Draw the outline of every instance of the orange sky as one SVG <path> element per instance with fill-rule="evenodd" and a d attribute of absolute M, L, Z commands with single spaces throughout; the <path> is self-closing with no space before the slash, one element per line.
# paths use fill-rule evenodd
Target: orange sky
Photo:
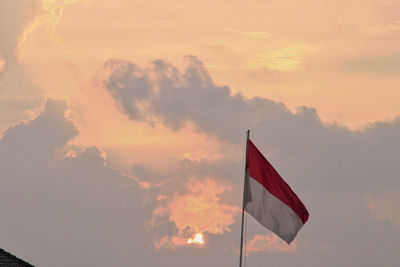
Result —
<path fill-rule="evenodd" d="M 47 96 L 67 99 L 71 107 L 70 116 L 78 123 L 80 131 L 76 144 L 96 144 L 117 152 L 126 166 L 134 161 L 126 159 L 134 146 L 138 152 L 141 145 L 156 142 L 155 150 L 160 152 L 168 150 L 171 145 L 179 142 L 177 157 L 202 149 L 208 151 L 216 145 L 206 137 L 201 145 L 193 145 L 192 138 L 198 138 L 189 127 L 179 136 L 168 130 L 133 122 L 118 111 L 108 93 L 102 87 L 102 66 L 106 60 L 116 58 L 129 59 L 145 68 L 155 59 L 162 58 L 183 69 L 185 55 L 196 55 L 204 64 L 217 84 L 229 86 L 233 92 L 239 92 L 248 97 L 259 96 L 285 103 L 293 112 L 301 105 L 315 107 L 324 122 L 336 122 L 353 128 L 357 128 L 374 121 L 391 119 L 400 113 L 400 93 L 397 62 L 400 61 L 394 36 L 400 35 L 400 23 L 390 16 L 390 0 L 386 6 L 374 1 L 363 2 L 360 6 L 358 2 L 337 1 L 328 4 L 317 1 L 307 1 L 301 4 L 294 4 L 290 1 L 252 1 L 244 5 L 234 5 L 227 1 L 190 2 L 177 0 L 155 4 L 138 1 L 58 1 L 46 0 L 41 16 L 28 26 L 20 42 L 19 60 L 23 65 L 28 78 L 35 84 L 28 91 L 6 95 L 11 100 L 25 99 L 32 95 L 38 98 Z M 12 116 L 16 116 L 15 122 L 25 117 L 18 112 L 6 119 L 12 123 Z M 109 123 L 116 122 L 113 128 L 108 127 Z"/>
<path fill-rule="evenodd" d="M 398 85 L 398 68 L 396 64 L 400 59 L 397 53 L 396 36 L 400 35 L 400 23 L 390 16 L 390 1 L 385 5 L 378 1 L 337 1 L 328 4 L 320 1 L 307 1 L 301 4 L 294 4 L 290 1 L 252 1 L 244 5 L 227 4 L 228 1 L 204 1 L 200 3 L 176 0 L 155 4 L 138 1 L 104 1 L 81 1 L 67 5 L 54 31 L 49 33 L 46 23 L 34 30 L 27 38 L 24 54 L 20 57 L 21 61 L 32 67 L 34 76 L 39 72 L 46 72 L 36 82 L 45 89 L 44 93 L 63 95 L 64 91 L 82 91 L 71 84 L 89 87 L 93 77 L 104 61 L 113 58 L 129 59 L 143 66 L 158 58 L 165 59 L 181 67 L 185 55 L 196 55 L 202 60 L 217 83 L 230 86 L 234 92 L 240 92 L 247 96 L 260 96 L 283 102 L 293 110 L 300 105 L 316 107 L 323 120 L 329 122 L 336 121 L 354 128 L 376 120 L 388 119 L 400 114 L 400 89 Z M 76 73 L 60 84 L 60 65 Z"/>

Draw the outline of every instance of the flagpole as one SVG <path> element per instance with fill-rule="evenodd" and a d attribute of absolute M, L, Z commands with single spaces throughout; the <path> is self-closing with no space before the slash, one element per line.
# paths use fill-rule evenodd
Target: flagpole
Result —
<path fill-rule="evenodd" d="M 244 211 L 246 195 L 246 183 L 248 167 L 248 144 L 250 132 L 250 130 L 247 130 L 246 148 L 245 157 L 245 164 L 244 177 L 243 196 L 242 207 L 241 226 L 241 232 L 240 251 L 240 258 L 239 267 L 242 267 L 242 261 L 243 243 L 243 239 L 244 219 Z"/>

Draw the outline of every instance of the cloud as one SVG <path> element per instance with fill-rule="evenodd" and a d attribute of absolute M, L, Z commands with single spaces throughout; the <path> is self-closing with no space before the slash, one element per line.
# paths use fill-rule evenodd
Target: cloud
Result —
<path fill-rule="evenodd" d="M 223 28 L 222 30 L 228 33 L 235 34 L 241 37 L 252 39 L 262 39 L 272 37 L 273 35 L 269 33 L 262 31 L 246 31 L 229 28 Z"/>
<path fill-rule="evenodd" d="M 315 109 L 307 107 L 299 107 L 295 113 L 291 112 L 284 104 L 275 102 L 268 99 L 259 97 L 247 98 L 239 94 L 232 94 L 228 86 L 220 86 L 215 84 L 201 62 L 196 57 L 187 57 L 188 65 L 182 73 L 172 64 L 159 60 L 154 61 L 151 69 L 141 69 L 129 61 L 109 61 L 105 66 L 111 74 L 104 82 L 106 88 L 111 94 L 121 111 L 129 115 L 131 119 L 148 122 L 152 124 L 159 123 L 173 130 L 178 130 L 184 127 L 186 123 L 193 123 L 198 132 L 216 136 L 222 141 L 234 144 L 242 143 L 245 130 L 250 128 L 256 136 L 261 136 L 263 141 L 262 146 L 268 147 L 268 151 L 278 151 L 296 160 L 300 159 L 305 166 L 315 166 L 315 162 L 326 164 L 320 167 L 331 170 L 330 163 L 332 159 L 324 151 L 331 151 L 335 155 L 343 155 L 340 160 L 341 167 L 348 171 L 354 164 L 363 164 L 358 159 L 360 153 L 375 149 L 383 151 L 388 151 L 397 154 L 399 150 L 392 150 L 391 146 L 400 146 L 395 136 L 399 133 L 400 117 L 390 122 L 377 122 L 357 131 L 352 131 L 342 126 L 333 124 L 327 125 L 322 122 Z M 375 159 L 375 155 L 368 155 L 369 160 Z M 308 157 L 302 157 L 306 150 Z M 376 158 L 376 162 L 385 162 Z M 388 162 L 393 160 L 387 156 Z M 127 68 L 128 64 L 135 67 Z M 388 135 L 382 141 L 383 135 Z M 377 145 L 382 142 L 382 146 Z"/>
<path fill-rule="evenodd" d="M 375 35 L 388 34 L 393 34 L 400 31 L 400 20 L 397 20 L 383 25 L 376 26 L 372 26 L 366 27 L 367 34 L 368 33 Z"/>
<path fill-rule="evenodd" d="M 57 101 L 49 99 L 46 103 L 42 114 L 28 124 L 23 123 L 7 129 L 4 133 L 3 137 L 0 142 L 2 150 L 9 151 L 7 154 L 2 154 L 2 161 L 13 160 L 21 156 L 20 152 L 24 150 L 24 156 L 29 156 L 33 160 L 41 160 L 50 156 L 51 158 L 53 149 L 58 147 L 62 147 L 64 144 L 79 133 L 71 121 L 66 121 L 64 118 L 64 114 L 67 105 L 65 101 Z M 44 136 L 43 130 L 50 126 L 52 126 Z"/>
<path fill-rule="evenodd" d="M 293 253 L 296 252 L 297 248 L 297 243 L 296 241 L 290 245 L 289 245 L 280 239 L 280 238 L 273 234 L 270 234 L 266 235 L 255 235 L 252 239 L 247 242 L 246 246 L 246 250 L 247 254 L 258 252 L 268 251 L 289 252 Z"/>
<path fill-rule="evenodd" d="M 398 137 L 400 133 L 400 117 L 388 122 L 376 122 L 356 131 L 334 124 L 327 125 L 322 122 L 314 108 L 300 107 L 293 114 L 285 105 L 263 98 L 247 98 L 239 94 L 233 95 L 228 87 L 216 85 L 200 61 L 193 57 L 188 57 L 188 66 L 181 72 L 174 66 L 160 60 L 154 61 L 152 70 L 141 70 L 138 78 L 136 73 L 114 65 L 115 70 L 111 69 L 111 77 L 105 81 L 105 85 L 123 112 L 128 113 L 131 119 L 161 124 L 173 130 L 184 128 L 186 123 L 193 123 L 199 133 L 217 136 L 221 141 L 233 144 L 242 144 L 246 129 L 251 129 L 257 144 L 272 157 L 272 161 L 283 159 L 288 167 L 282 170 L 304 186 L 332 188 L 342 188 L 344 183 L 349 190 L 359 189 L 368 191 L 374 188 L 395 186 L 400 188 L 400 184 L 397 178 L 400 174 L 393 159 L 400 157 L 400 143 Z M 144 79 L 146 79 L 145 87 L 141 81 L 136 84 L 136 79 Z M 122 60 L 119 64 L 134 64 Z M 124 79 L 120 79 L 114 74 L 124 75 Z"/>
<path fill-rule="evenodd" d="M 65 145 L 77 135 L 78 131 L 72 121 L 65 119 L 67 102 L 49 99 L 44 106 L 41 114 L 31 121 L 19 124 L 6 130 L 0 142 L 0 174 L 2 186 L 0 188 L 0 207 L 2 211 L 0 232 L 1 246 L 17 253 L 21 257 L 36 265 L 45 266 L 97 266 L 124 265 L 135 260 L 135 255 L 143 254 L 146 245 L 134 240 L 138 239 L 146 240 L 142 233 L 142 229 L 145 222 L 145 210 L 149 210 L 148 215 L 150 219 L 152 207 L 145 209 L 148 203 L 144 202 L 144 188 L 134 179 L 105 164 L 105 155 L 98 147 L 87 147 L 67 153 Z"/>
<path fill-rule="evenodd" d="M 400 202 L 400 191 L 386 191 L 378 194 L 372 194 L 367 196 L 367 207 L 369 211 L 371 218 L 379 221 L 383 221 L 387 220 L 396 225 L 400 225 L 400 211 L 398 205 Z"/>
<path fill-rule="evenodd" d="M 218 185 L 216 181 L 207 179 L 203 182 L 200 182 L 193 178 L 188 181 L 188 191 L 183 195 L 175 194 L 174 198 L 168 203 L 169 215 L 170 220 L 174 221 L 178 228 L 178 229 L 182 230 L 188 227 L 192 228 L 196 232 L 207 232 L 217 234 L 221 234 L 225 231 L 230 231 L 229 226 L 234 222 L 233 217 L 240 211 L 239 207 L 232 206 L 219 203 L 221 194 L 228 189 L 223 186 Z"/>
<path fill-rule="evenodd" d="M 133 170 L 121 171 L 109 165 L 104 152 L 98 147 L 73 147 L 68 145 L 79 133 L 73 122 L 66 118 L 67 102 L 49 99 L 36 118 L 6 129 L 0 142 L 0 207 L 2 214 L 0 221 L 0 237 L 3 247 L 40 266 L 107 266 L 111 265 L 128 266 L 134 263 L 141 266 L 169 265 L 174 266 L 202 266 L 206 265 L 231 266 L 236 263 L 240 228 L 237 209 L 241 200 L 243 172 L 243 155 L 231 155 L 231 149 L 220 153 L 225 156 L 188 157 L 160 173 L 148 166 L 134 165 Z M 380 218 L 391 218 L 391 213 L 371 213 L 365 202 L 367 195 L 377 207 L 382 205 L 375 192 L 399 191 L 398 171 L 400 120 L 377 122 L 357 131 L 352 131 L 339 125 L 328 125 L 321 122 L 315 109 L 302 107 L 295 112 L 289 111 L 283 104 L 262 98 L 247 98 L 239 94 L 231 94 L 229 87 L 216 85 L 199 60 L 190 56 L 187 68 L 182 72 L 171 64 L 157 60 L 151 69 L 143 69 L 127 61 L 117 61 L 107 66 L 110 75 L 104 83 L 122 112 L 126 112 L 132 120 L 161 124 L 177 132 L 189 123 L 203 136 L 212 136 L 229 146 L 242 151 L 245 129 L 252 128 L 252 138 L 303 201 L 311 213 L 310 219 L 299 234 L 299 242 L 295 253 L 282 253 L 276 250 L 273 240 L 258 237 L 250 247 L 265 251 L 249 254 L 248 261 L 257 267 L 268 258 L 273 265 L 290 266 L 297 262 L 300 266 L 355 266 L 376 265 L 384 261 L 387 266 L 395 266 L 398 262 L 397 244 L 400 239 L 398 224 L 382 222 Z M 265 236 L 266 230 L 249 218 L 248 236 Z M 197 231 L 203 233 L 205 246 L 186 246 L 188 241 Z M 322 243 L 327 249 L 314 249 Z M 377 242 L 385 245 L 376 247 Z"/>
<path fill-rule="evenodd" d="M 120 170 L 108 165 L 106 154 L 99 147 L 77 147 L 68 145 L 79 133 L 75 125 L 66 115 L 68 108 L 66 101 L 48 99 L 44 104 L 40 113 L 33 119 L 18 124 L 7 129 L 0 140 L 0 174 L 2 186 L 0 188 L 0 208 L 2 212 L 0 219 L 0 236 L 2 248 L 9 250 L 35 265 L 46 266 L 131 266 L 132 262 L 141 266 L 159 266 L 166 263 L 175 266 L 185 266 L 189 260 L 211 257 L 218 264 L 224 264 L 231 259 L 229 255 L 222 257 L 218 256 L 232 239 L 215 237 L 227 232 L 235 221 L 234 217 L 237 212 L 237 207 L 226 203 L 225 195 L 230 189 L 226 183 L 205 176 L 211 169 L 200 171 L 201 165 L 189 172 L 197 163 L 185 160 L 181 168 L 165 175 L 174 178 L 183 170 L 183 178 L 164 181 L 163 176 L 160 184 L 151 179 L 152 187 L 146 182 L 146 178 L 129 175 Z M 182 242 L 186 244 L 191 236 L 177 233 L 186 225 L 191 225 L 193 230 L 205 231 L 205 240 L 210 243 L 199 251 L 187 251 L 183 257 L 177 257 L 174 250 L 164 249 L 157 252 L 156 248 L 171 247 Z M 157 213 L 158 206 L 166 210 L 165 216 L 166 224 L 161 217 L 156 226 L 149 225 Z M 186 177 L 194 173 L 200 174 L 188 184 Z M 198 212 L 191 211 L 192 204 L 200 207 Z M 198 260 L 192 266 L 202 266 L 205 262 Z M 224 245 L 220 246 L 222 240 Z"/>
<path fill-rule="evenodd" d="M 269 51 L 253 56 L 247 61 L 248 69 L 258 70 L 259 69 L 265 68 L 272 71 L 276 71 L 289 72 L 297 70 L 305 60 L 306 58 L 311 56 L 321 49 L 321 47 L 316 45 L 312 45 L 307 43 L 301 42 L 290 44 L 285 47 Z"/>
<path fill-rule="evenodd" d="M 31 33 L 37 28 L 45 24 L 49 39 L 53 42 L 56 43 L 60 42 L 60 38 L 55 30 L 61 19 L 64 11 L 67 6 L 78 2 L 83 0 L 42 0 L 42 12 L 36 20 L 25 33 L 26 35 Z M 85 1 L 91 1 L 87 0 Z"/>
<path fill-rule="evenodd" d="M 397 161 L 400 156 L 400 117 L 390 121 L 375 122 L 357 130 L 352 130 L 337 124 L 326 124 L 321 121 L 316 110 L 309 107 L 300 107 L 293 113 L 283 104 L 259 97 L 247 98 L 240 94 L 232 94 L 228 86 L 217 85 L 199 60 L 194 57 L 187 57 L 188 63 L 183 72 L 171 64 L 160 60 L 154 61 L 151 68 L 145 69 L 135 66 L 139 74 L 117 66 L 121 64 L 126 65 L 134 63 L 127 61 L 116 61 L 113 66 L 105 64 L 110 76 L 104 80 L 105 88 L 109 91 L 122 112 L 127 113 L 132 120 L 162 125 L 174 131 L 184 128 L 188 124 L 193 125 L 199 134 L 216 137 L 222 142 L 238 148 L 244 141 L 246 129 L 252 129 L 251 138 L 304 202 L 310 212 L 310 219 L 300 233 L 298 238 L 307 239 L 304 244 L 324 244 L 331 249 L 319 253 L 299 244 L 298 251 L 304 249 L 306 254 L 290 253 L 287 265 L 301 258 L 304 266 L 314 265 L 318 266 L 325 263 L 324 257 L 329 257 L 328 266 L 346 265 L 359 266 L 378 263 L 383 259 L 392 267 L 399 257 L 393 250 L 400 238 L 397 224 L 390 226 L 372 220 L 365 203 L 366 197 L 377 192 L 389 190 L 400 191 L 399 171 Z M 228 157 L 215 162 L 199 161 L 186 161 L 187 165 L 201 174 L 214 173 L 218 178 L 232 184 L 233 195 L 241 195 L 242 162 Z M 253 253 L 252 257 L 256 265 L 262 261 L 262 253 Z M 385 241 L 385 249 L 376 250 L 375 246 L 367 245 Z M 223 234 L 225 240 L 235 240 L 228 232 Z M 269 255 L 274 263 L 280 262 L 278 256 Z M 236 230 L 239 224 L 237 220 L 231 227 Z M 372 255 L 378 255 L 364 258 L 366 251 Z M 114 74 L 122 75 L 125 79 L 118 79 Z M 261 235 L 261 229 L 251 235 Z M 148 81 L 144 84 L 135 80 L 144 80 Z M 170 232 L 177 229 L 171 227 Z M 134 107 L 124 108 L 130 105 Z"/>
<path fill-rule="evenodd" d="M 357 58 L 351 59 L 344 63 L 343 66 L 346 69 L 352 71 L 362 71 L 382 73 L 395 73 L 400 71 L 400 53 L 396 51 L 390 54 L 386 53 L 382 51 L 379 51 L 378 55 L 364 55 Z"/>
<path fill-rule="evenodd" d="M 257 122 L 259 114 L 248 116 L 256 111 L 257 106 L 264 105 L 266 109 L 274 109 L 290 113 L 283 105 L 280 106 L 271 101 L 257 98 L 249 101 L 239 94 L 232 96 L 228 87 L 215 85 L 200 61 L 194 57 L 187 57 L 188 65 L 183 74 L 172 65 L 160 60 L 153 61 L 153 70 L 138 69 L 140 74 L 135 71 L 139 68 L 130 62 L 113 60 L 105 63 L 105 68 L 111 68 L 111 75 L 105 82 L 106 87 L 122 110 L 135 120 L 144 120 L 150 122 L 157 120 L 165 126 L 175 130 L 182 128 L 189 121 L 194 121 L 199 131 L 213 133 L 229 141 L 238 141 L 241 136 L 237 136 L 230 130 L 236 126 L 241 126 L 247 124 L 253 124 Z M 130 65 L 135 67 L 124 67 Z"/>
<path fill-rule="evenodd" d="M 23 120 L 29 119 L 30 117 L 29 113 L 40 108 L 43 98 L 38 87 L 33 82 L 25 66 L 19 64 L 11 66 L 9 65 L 6 71 L 0 73 L 0 104 L 1 108 L 0 117 L 0 131 L 3 131 L 11 125 L 18 123 Z"/>
<path fill-rule="evenodd" d="M 41 5 L 40 0 L 17 0 L 13 1 L 0 1 L 0 35 L 2 39 L 0 43 L 0 54 L 2 57 L 5 65 L 14 62 L 17 57 L 19 48 L 21 45 L 25 29 L 32 23 L 40 9 Z"/>
<path fill-rule="evenodd" d="M 127 111 L 127 112 L 131 119 L 144 119 L 144 110 L 145 100 L 150 97 L 153 89 L 153 85 L 147 72 L 139 68 L 134 64 L 125 61 L 111 60 L 105 64 L 105 69 L 117 70 L 112 72 L 107 82 L 107 86 L 114 99 L 116 99 L 118 104 L 121 105 L 120 109 Z M 131 87 L 129 87 L 130 84 L 136 84 L 133 92 Z"/>
<path fill-rule="evenodd" d="M 185 193 L 180 194 L 175 192 L 172 198 L 160 197 L 160 205 L 154 211 L 153 223 L 157 221 L 161 218 L 166 217 L 168 221 L 173 222 L 177 230 L 177 236 L 165 236 L 155 243 L 155 247 L 158 249 L 165 246 L 173 249 L 178 246 L 189 245 L 188 240 L 196 234 L 202 234 L 206 233 L 215 234 L 222 234 L 227 231 L 232 230 L 228 227 L 235 222 L 235 218 L 242 209 L 239 207 L 221 203 L 220 195 L 230 189 L 220 184 L 215 180 L 191 178 L 187 181 Z"/>
<path fill-rule="evenodd" d="M 63 12 L 67 5 L 77 2 L 79 0 L 15 0 L 11 1 L 0 1 L 0 35 L 2 38 L 0 44 L 0 72 L 5 70 L 8 65 L 15 63 L 17 59 L 25 49 L 26 44 L 30 35 L 38 28 L 44 25 L 46 27 L 48 35 L 51 41 L 58 42 L 59 38 L 55 30 L 57 25 L 61 19 Z"/>

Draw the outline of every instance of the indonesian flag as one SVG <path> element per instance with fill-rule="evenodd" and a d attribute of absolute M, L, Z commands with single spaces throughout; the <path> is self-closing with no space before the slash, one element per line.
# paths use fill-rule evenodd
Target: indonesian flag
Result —
<path fill-rule="evenodd" d="M 269 229 L 290 244 L 295 237 L 297 233 L 302 227 L 308 219 L 309 214 L 302 202 L 283 179 L 251 141 L 248 139 L 248 154 L 246 170 L 245 202 L 244 206 L 246 211 L 250 214 L 260 223 L 264 226 Z"/>

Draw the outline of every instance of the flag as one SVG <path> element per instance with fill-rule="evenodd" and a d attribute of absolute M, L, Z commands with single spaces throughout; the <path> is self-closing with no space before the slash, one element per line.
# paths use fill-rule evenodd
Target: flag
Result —
<path fill-rule="evenodd" d="M 309 218 L 309 213 L 301 201 L 289 186 L 250 140 L 248 140 L 248 145 L 245 188 L 245 201 L 244 208 L 250 214 L 261 224 L 279 236 L 289 244 L 292 242 L 298 232 Z"/>

